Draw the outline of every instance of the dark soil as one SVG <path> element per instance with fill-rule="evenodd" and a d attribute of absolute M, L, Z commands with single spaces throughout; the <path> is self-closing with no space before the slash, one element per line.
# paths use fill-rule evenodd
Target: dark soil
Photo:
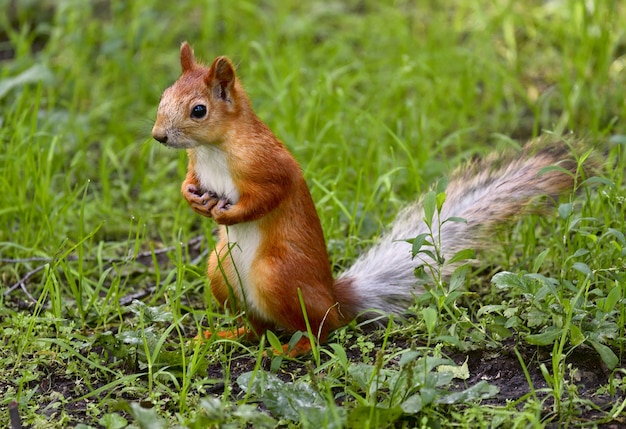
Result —
<path fill-rule="evenodd" d="M 540 367 L 543 363 L 551 374 L 551 349 L 519 345 L 512 341 L 505 342 L 499 350 L 476 350 L 464 353 L 452 352 L 448 354 L 459 366 L 467 360 L 470 375 L 470 379 L 454 384 L 451 390 L 462 390 L 481 381 L 486 381 L 499 389 L 497 397 L 481 401 L 485 406 L 504 406 L 531 393 L 531 386 L 515 352 L 516 346 L 526 367 L 532 388 L 538 400 L 543 401 L 544 417 L 548 428 L 559 428 L 559 416 L 555 410 L 553 398 L 544 390 L 549 388 Z M 568 401 L 564 394 L 561 405 L 568 414 L 578 414 L 581 424 L 591 424 L 595 427 L 610 429 L 626 428 L 626 413 L 612 420 L 607 417 L 613 405 L 626 399 L 626 391 L 619 391 L 613 396 L 601 388 L 606 385 L 612 372 L 604 365 L 593 349 L 580 347 L 568 353 L 565 364 L 565 378 L 568 382 L 564 389 L 575 389 L 579 401 Z M 249 356 L 233 359 L 230 369 L 231 391 L 233 399 L 237 399 L 242 393 L 235 380 L 242 374 L 254 370 L 256 358 Z M 302 362 L 284 360 L 276 375 L 286 382 L 292 382 L 307 373 L 306 364 Z M 208 367 L 208 376 L 213 379 L 224 379 L 223 368 L 219 363 Z M 212 394 L 220 394 L 224 392 L 224 384 L 214 385 Z M 410 348 L 409 342 L 396 341 L 395 346 Z M 350 358 L 356 363 L 361 361 L 361 356 L 355 352 Z M 269 371 L 270 359 L 264 358 L 263 369 Z M 596 423 L 604 419 L 605 423 Z"/>
<path fill-rule="evenodd" d="M 527 369 L 530 383 L 514 350 L 515 344 L 506 342 L 501 349 L 495 352 L 481 350 L 470 352 L 468 362 L 470 378 L 466 381 L 467 385 L 473 385 L 483 380 L 499 388 L 499 395 L 495 398 L 483 401 L 484 405 L 505 405 L 507 401 L 515 401 L 531 392 L 531 384 L 538 399 L 543 401 L 543 407 L 546 417 L 554 411 L 554 400 L 541 390 L 550 387 L 543 375 L 540 367 L 542 363 L 552 373 L 551 350 L 546 348 L 516 346 Z M 611 372 L 602 362 L 593 349 L 581 347 L 573 350 L 567 357 L 565 363 L 565 380 L 569 381 L 563 388 L 574 388 L 581 402 L 569 404 L 564 394 L 562 406 L 569 412 L 572 408 L 578 411 L 581 421 L 596 421 L 603 418 L 613 405 L 626 399 L 623 391 L 611 396 L 600 388 L 608 383 Z M 626 414 L 616 420 L 597 427 L 614 428 L 626 427 Z M 559 427 L 557 414 L 548 420 L 556 422 L 546 427 Z M 462 363 L 465 357 L 460 356 L 456 363 Z"/>

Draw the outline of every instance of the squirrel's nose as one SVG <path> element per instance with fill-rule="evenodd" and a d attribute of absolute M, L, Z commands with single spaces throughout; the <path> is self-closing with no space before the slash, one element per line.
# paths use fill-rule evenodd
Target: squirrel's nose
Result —
<path fill-rule="evenodd" d="M 167 135 L 164 134 L 162 135 L 153 134 L 153 138 L 157 140 L 158 141 L 163 144 L 167 143 L 168 138 Z"/>
<path fill-rule="evenodd" d="M 163 144 L 167 143 L 168 138 L 167 134 L 164 130 L 160 130 L 155 127 L 154 127 L 152 131 L 152 134 L 153 138 Z"/>

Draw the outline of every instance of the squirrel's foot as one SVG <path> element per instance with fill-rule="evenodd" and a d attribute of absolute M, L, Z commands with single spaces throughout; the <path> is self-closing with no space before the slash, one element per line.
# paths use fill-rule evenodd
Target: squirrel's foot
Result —
<path fill-rule="evenodd" d="M 218 200 L 217 204 L 215 204 L 211 210 L 211 217 L 219 224 L 223 224 L 227 223 L 223 216 L 233 205 L 227 198 L 222 196 Z"/>
<path fill-rule="evenodd" d="M 215 208 L 217 210 L 228 210 L 231 206 L 232 205 L 230 201 L 227 199 L 223 197 L 222 200 L 221 198 Z"/>
<path fill-rule="evenodd" d="M 243 326 L 230 330 L 215 331 L 207 330 L 203 331 L 196 336 L 195 339 L 196 340 L 210 339 L 211 337 L 216 336 L 220 338 L 231 339 L 246 339 L 254 334 L 250 331 L 247 327 Z"/>
<path fill-rule="evenodd" d="M 254 329 L 246 325 L 242 326 L 217 330 L 213 329 L 209 329 L 201 331 L 193 338 L 193 342 L 199 342 L 201 343 L 208 340 L 227 339 L 234 340 L 240 342 L 247 343 L 253 341 L 258 340 L 259 336 L 255 333 Z"/>
<path fill-rule="evenodd" d="M 222 201 L 213 191 L 202 192 L 195 184 L 189 184 L 183 188 L 183 195 L 193 210 L 197 213 L 207 217 L 212 217 L 212 210 Z"/>
<path fill-rule="evenodd" d="M 258 338 L 258 336 L 246 326 L 241 326 L 233 329 L 217 331 L 206 330 L 199 333 L 194 339 L 194 341 L 201 341 L 211 339 L 213 336 L 225 339 L 230 339 L 249 340 Z M 272 349 L 273 355 L 281 355 L 286 357 L 295 358 L 308 354 L 312 349 L 310 340 L 304 335 L 292 348 L 289 344 L 283 344 L 280 350 Z M 268 353 L 266 350 L 263 354 L 264 358 L 268 356 Z"/>
<path fill-rule="evenodd" d="M 312 349 L 310 341 L 307 336 L 303 336 L 293 347 L 290 347 L 290 344 L 283 344 L 281 350 L 277 350 L 272 347 L 272 353 L 275 355 L 281 355 L 286 357 L 295 358 L 300 357 L 309 353 Z M 264 356 L 268 356 L 267 352 L 264 352 Z"/>

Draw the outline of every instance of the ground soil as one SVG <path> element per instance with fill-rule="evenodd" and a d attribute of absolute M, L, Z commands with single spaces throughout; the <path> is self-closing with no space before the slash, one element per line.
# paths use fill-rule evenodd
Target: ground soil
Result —
<path fill-rule="evenodd" d="M 551 362 L 550 349 L 519 345 L 510 339 L 498 350 L 476 350 L 464 353 L 452 351 L 448 354 L 459 366 L 467 360 L 470 378 L 453 386 L 452 389 L 462 390 L 481 381 L 485 381 L 498 388 L 499 392 L 496 397 L 482 401 L 483 405 L 502 406 L 520 399 L 531 392 L 530 382 L 538 399 L 543 402 L 545 413 L 545 420 L 555 422 L 546 424 L 546 428 L 559 428 L 558 415 L 554 410 L 554 402 L 547 392 L 548 386 L 539 366 L 543 363 L 551 373 Z M 608 382 L 611 372 L 602 362 L 593 349 L 580 347 L 570 352 L 565 362 L 566 380 L 570 380 L 570 387 L 574 386 L 581 401 L 570 405 L 565 401 L 563 406 L 570 406 L 577 410 L 581 424 L 591 424 L 595 427 L 609 429 L 626 428 L 626 414 L 604 423 L 592 423 L 604 420 L 614 404 L 626 401 L 626 392 L 621 391 L 612 396 L 602 388 Z M 249 355 L 244 357 L 233 359 L 230 372 L 233 400 L 242 394 L 236 383 L 237 376 L 254 369 L 257 360 Z M 307 372 L 305 363 L 294 361 L 284 361 L 276 375 L 286 382 L 292 382 Z M 208 367 L 208 377 L 215 379 L 224 378 L 222 365 L 216 364 Z M 527 367 L 528 379 L 514 350 L 516 347 Z M 214 394 L 224 393 L 224 384 L 214 385 Z M 269 371 L 270 360 L 266 358 L 263 363 L 264 369 Z M 360 362 L 361 356 L 356 354 L 350 357 L 356 362 Z M 403 346 L 401 341 L 394 346 Z M 408 341 L 405 346 L 410 347 Z"/>

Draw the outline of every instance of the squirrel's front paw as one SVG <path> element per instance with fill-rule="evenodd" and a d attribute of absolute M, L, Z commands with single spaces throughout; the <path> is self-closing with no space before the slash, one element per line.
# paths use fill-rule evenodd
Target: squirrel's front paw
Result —
<path fill-rule="evenodd" d="M 214 192 L 208 191 L 204 193 L 193 184 L 183 187 L 183 195 L 193 210 L 197 213 L 207 217 L 212 217 L 211 211 L 219 204 L 221 200 Z"/>
<path fill-rule="evenodd" d="M 216 205 L 211 209 L 211 215 L 218 224 L 222 218 L 222 215 L 226 213 L 232 206 L 232 204 L 227 198 L 222 196 L 218 201 Z"/>

